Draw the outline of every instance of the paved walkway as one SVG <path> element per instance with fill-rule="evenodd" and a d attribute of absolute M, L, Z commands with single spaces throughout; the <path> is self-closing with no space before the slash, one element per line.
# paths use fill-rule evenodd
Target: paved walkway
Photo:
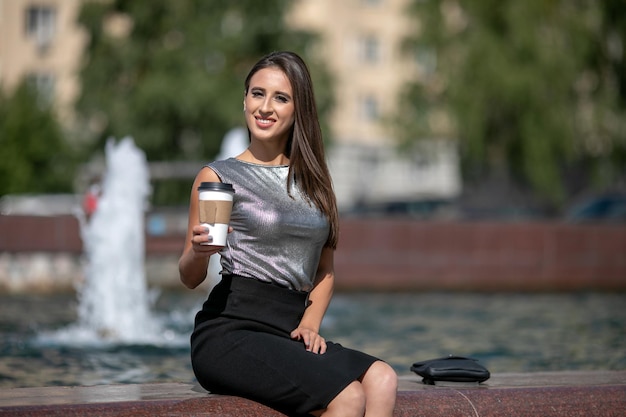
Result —
<path fill-rule="evenodd" d="M 401 376 L 395 417 L 424 416 L 432 417 L 483 416 L 626 416 L 626 371 L 606 371 L 584 372 L 558 372 L 495 374 L 482 385 L 460 384 L 450 384 L 443 386 L 426 386 L 418 376 Z M 85 416 L 190 416 L 231 417 L 254 416 L 278 417 L 282 414 L 254 402 L 237 397 L 210 395 L 198 386 L 180 383 L 160 383 L 156 384 L 117 385 L 82 387 L 13 388 L 0 391 L 0 416 Z"/>

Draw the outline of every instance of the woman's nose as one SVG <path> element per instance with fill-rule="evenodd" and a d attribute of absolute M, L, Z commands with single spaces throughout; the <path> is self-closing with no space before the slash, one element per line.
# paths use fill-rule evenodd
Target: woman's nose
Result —
<path fill-rule="evenodd" d="M 266 114 L 268 113 L 272 113 L 273 111 L 271 103 L 271 101 L 269 98 L 264 100 L 260 108 L 260 110 L 261 112 Z"/>

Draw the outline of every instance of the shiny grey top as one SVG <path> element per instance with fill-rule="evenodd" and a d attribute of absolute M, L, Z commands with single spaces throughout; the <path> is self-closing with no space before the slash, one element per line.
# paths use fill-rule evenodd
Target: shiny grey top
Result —
<path fill-rule="evenodd" d="M 251 163 L 231 158 L 213 162 L 208 165 L 219 177 L 222 182 L 232 184 L 235 191 L 230 224 L 234 230 L 228 234 L 226 246 L 221 252 L 222 274 L 234 274 L 266 281 L 271 281 L 295 290 L 311 291 L 321 252 L 329 233 L 329 224 L 325 216 L 304 196 L 293 181 L 291 193 L 287 193 L 287 177 L 290 166 L 270 166 Z"/>

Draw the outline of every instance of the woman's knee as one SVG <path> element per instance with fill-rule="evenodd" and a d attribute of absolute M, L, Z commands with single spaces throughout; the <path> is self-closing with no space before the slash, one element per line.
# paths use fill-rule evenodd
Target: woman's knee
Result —
<path fill-rule="evenodd" d="M 348 416 L 363 416 L 365 412 L 366 396 L 362 386 L 358 381 L 354 381 L 341 391 L 329 404 L 327 410 L 330 411 L 337 412 L 337 415 Z"/>
<path fill-rule="evenodd" d="M 391 366 L 384 362 L 378 361 L 373 364 L 364 375 L 362 379 L 362 384 L 366 390 L 370 387 L 375 386 L 377 391 L 382 392 L 394 392 L 397 390 L 398 382 L 398 378 L 396 373 Z"/>

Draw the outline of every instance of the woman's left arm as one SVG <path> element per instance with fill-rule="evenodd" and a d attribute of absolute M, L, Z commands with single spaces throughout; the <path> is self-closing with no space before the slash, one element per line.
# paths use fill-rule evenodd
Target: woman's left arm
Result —
<path fill-rule="evenodd" d="M 308 301 L 309 305 L 306 309 L 298 327 L 291 334 L 292 338 L 303 341 L 307 350 L 314 353 L 322 354 L 326 352 L 326 343 L 324 338 L 319 335 L 320 326 L 333 294 L 334 286 L 334 250 L 325 246 L 322 251 L 316 275 L 314 286 L 309 294 Z"/>

